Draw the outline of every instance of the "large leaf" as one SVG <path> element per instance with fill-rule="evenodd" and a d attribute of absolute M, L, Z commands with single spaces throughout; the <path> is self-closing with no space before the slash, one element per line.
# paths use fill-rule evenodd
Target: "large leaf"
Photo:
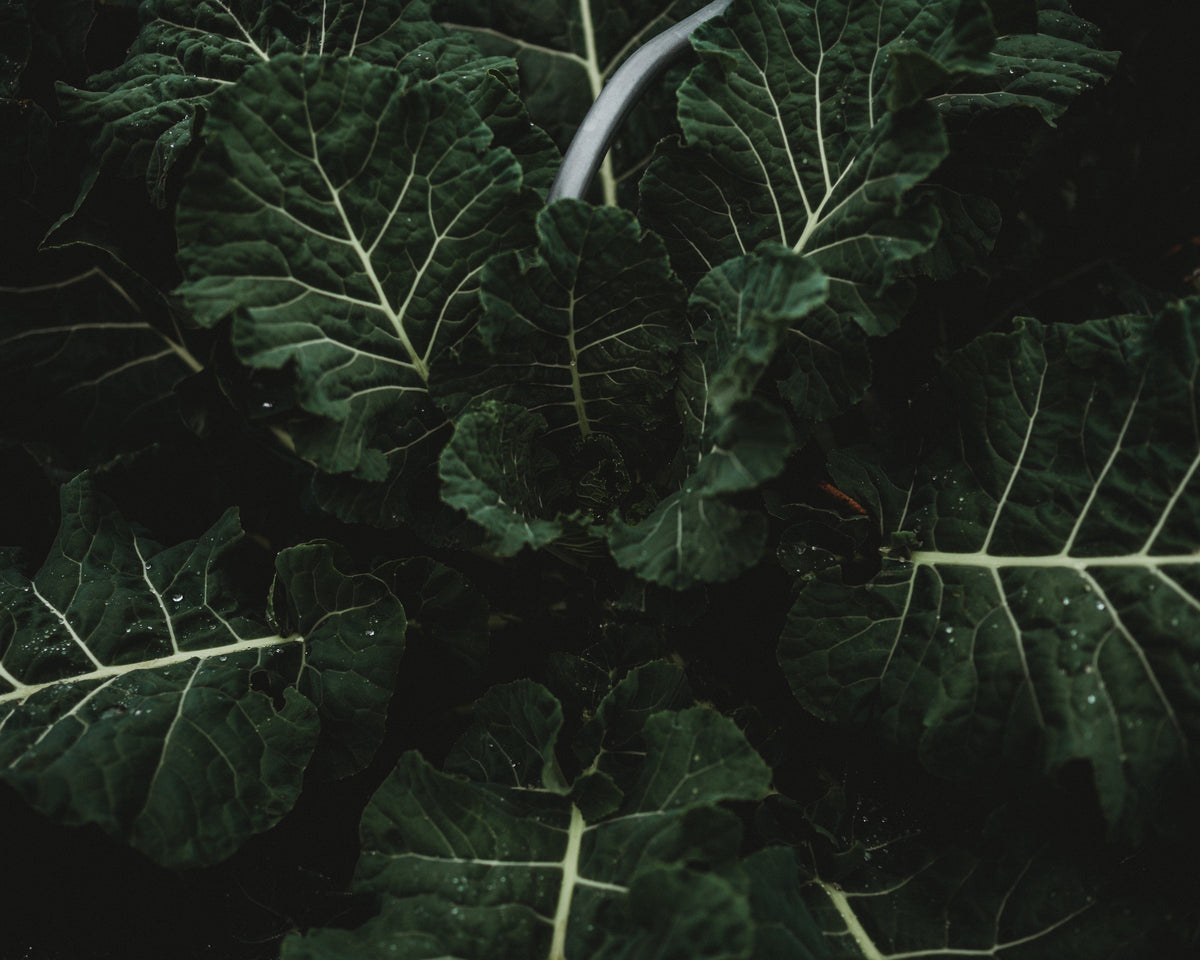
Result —
<path fill-rule="evenodd" d="M 642 211 L 647 223 L 662 234 L 682 275 L 693 278 L 729 258 L 774 241 L 814 259 L 831 279 L 829 308 L 852 317 L 871 335 L 893 330 L 907 303 L 903 287 L 890 289 L 908 261 L 930 249 L 938 232 L 938 213 L 927 197 L 908 193 L 944 159 L 949 147 L 937 112 L 925 99 L 978 77 L 1006 76 L 1010 65 L 989 56 L 993 36 L 987 9 L 976 0 L 907 0 L 891 3 L 851 0 L 812 4 L 798 0 L 751 0 L 697 30 L 692 42 L 703 59 L 679 91 L 679 115 L 685 144 L 664 146 L 642 183 Z M 1071 44 L 1048 41 L 1050 55 L 1070 61 Z M 1057 80 L 1047 74 L 1029 82 L 1039 90 L 1053 88 Z M 1025 102 L 1011 97 L 994 105 Z"/>
<path fill-rule="evenodd" d="M 912 48 L 946 70 L 983 69 L 990 38 L 984 9 L 956 19 L 958 0 L 928 3 L 839 2 L 819 4 L 754 0 L 697 29 L 692 41 L 703 60 L 679 91 L 679 116 L 687 148 L 670 147 L 652 165 L 642 185 L 642 208 L 649 224 L 663 234 L 682 273 L 693 276 L 770 240 L 813 258 L 831 279 L 830 308 L 851 314 L 870 333 L 882 333 L 896 325 L 898 306 L 879 299 L 903 262 L 929 248 L 937 233 L 937 218 L 926 205 L 905 208 L 904 195 L 938 166 L 949 148 L 934 109 L 918 103 L 896 114 L 886 108 L 894 77 L 905 73 L 888 65 L 894 52 Z"/>
<path fill-rule="evenodd" d="M 245 839 L 272 826 L 291 808 L 320 735 L 322 766 L 337 774 L 361 768 L 382 735 L 382 717 L 403 645 L 404 612 L 381 581 L 345 573 L 328 545 L 304 545 L 279 554 L 271 617 L 255 613 L 240 593 L 232 549 L 242 534 L 232 509 L 200 539 L 165 548 L 146 537 L 98 498 L 85 474 L 62 489 L 63 521 L 57 538 L 40 570 L 28 580 L 7 554 L 0 570 L 0 775 L 39 810 L 67 824 L 94 823 L 162 863 L 181 867 L 215 862 L 234 852 Z"/>
<path fill-rule="evenodd" d="M 0 433 L 9 439 L 54 444 L 57 455 L 69 462 L 91 465 L 161 437 L 163 428 L 180 427 L 175 391 L 181 380 L 201 368 L 176 331 L 170 335 L 158 328 L 167 318 L 148 316 L 122 285 L 97 267 L 58 282 L 0 288 L 0 381 L 7 385 L 0 415 Z M 62 423 L 74 424 L 74 433 L 65 437 L 58 428 Z"/>
<path fill-rule="evenodd" d="M 443 419 L 429 399 L 429 387 L 451 349 L 473 324 L 479 271 L 488 255 L 516 244 L 526 228 L 521 169 L 509 150 L 490 148 L 492 134 L 462 95 L 438 84 L 410 84 L 397 72 L 346 58 L 332 60 L 281 55 L 246 72 L 238 86 L 215 98 L 208 123 L 213 139 L 188 179 L 179 210 L 180 259 L 188 279 L 180 290 L 202 324 L 213 324 L 234 314 L 233 339 L 240 358 L 251 367 L 290 368 L 303 418 L 292 425 L 298 452 L 327 472 L 349 472 L 375 482 L 430 461 Z"/>
<path fill-rule="evenodd" d="M 495 4 L 486 0 L 439 0 L 434 5 L 435 18 L 447 26 L 468 32 L 484 51 L 514 56 L 520 65 L 522 94 L 534 120 L 546 129 L 564 151 L 602 87 L 631 52 L 664 29 L 701 8 L 708 0 L 659 0 L 651 5 L 635 0 L 548 0 L 534 4 L 514 3 Z M 619 183 L 640 169 L 656 140 L 666 133 L 668 119 L 652 111 L 637 111 L 625 124 L 612 155 L 606 158 L 598 174 L 603 203 L 616 204 Z"/>
<path fill-rule="evenodd" d="M 425 4 L 372 4 L 359 0 L 286 4 L 273 0 L 151 0 L 140 7 L 142 28 L 123 65 L 89 78 L 86 88 L 59 87 L 68 116 L 84 124 L 100 126 L 94 148 L 98 165 L 115 167 L 125 177 L 144 176 L 152 196 L 160 205 L 165 201 L 167 178 L 193 138 L 197 118 L 218 90 L 236 83 L 249 67 L 288 52 L 311 55 L 338 54 L 388 67 L 415 79 L 443 76 L 471 99 L 496 131 L 536 171 L 550 163 L 555 152 L 545 136 L 531 130 L 515 93 L 515 65 L 511 60 L 481 57 L 467 38 L 450 35 L 430 21 Z"/>
<path fill-rule="evenodd" d="M 1195 773 L 1190 756 L 1200 730 L 1200 570 L 1199 399 L 1196 395 L 1200 304 L 1191 299 L 1150 320 L 1125 318 L 1047 329 L 1030 320 L 1016 333 L 984 337 L 953 357 L 936 392 L 918 470 L 883 470 L 867 461 L 841 457 L 834 473 L 840 488 L 867 505 L 882 527 L 885 549 L 882 571 L 865 586 L 844 585 L 835 569 L 805 586 L 792 611 L 780 645 L 780 659 L 794 691 L 806 707 L 824 717 L 857 718 L 871 714 L 889 737 L 916 749 L 927 767 L 951 777 L 981 772 L 1003 758 L 1054 773 L 1080 760 L 1090 767 L 1101 808 L 1115 832 L 1139 832 L 1176 776 Z"/>
<path fill-rule="evenodd" d="M 753 800 L 765 794 L 770 772 L 730 721 L 704 708 L 646 714 L 601 711 L 626 725 L 636 719 L 638 730 L 621 727 L 609 741 L 602 733 L 591 764 L 572 789 L 564 780 L 554 753 L 563 718 L 560 704 L 543 688 L 525 681 L 492 690 L 477 707 L 477 724 L 452 752 L 447 766 L 461 775 L 439 773 L 414 753 L 405 754 L 364 813 L 361 832 L 364 850 L 357 872 L 356 888 L 382 898 L 383 912 L 356 931 L 320 931 L 286 941 L 283 954 L 289 960 L 353 955 L 416 958 L 575 957 L 730 958 L 747 956 L 751 935 L 747 899 L 719 872 L 736 858 L 741 824 L 715 805 L 724 800 Z M 621 685 L 634 684 L 622 700 L 647 704 L 662 697 L 661 683 L 636 672 Z M 579 803 L 607 798 L 588 819 Z"/>

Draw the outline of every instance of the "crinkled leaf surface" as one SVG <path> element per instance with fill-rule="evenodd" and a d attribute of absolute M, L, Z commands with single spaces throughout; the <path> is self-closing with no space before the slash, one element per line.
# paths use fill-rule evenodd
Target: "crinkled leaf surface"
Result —
<path fill-rule="evenodd" d="M 642 185 L 642 209 L 648 225 L 662 233 L 682 274 L 694 275 L 770 240 L 812 257 L 830 278 L 830 308 L 851 314 L 870 333 L 884 333 L 897 322 L 896 309 L 879 298 L 902 262 L 929 248 L 937 232 L 936 216 L 925 205 L 905 209 L 904 195 L 938 166 L 949 148 L 935 111 L 921 103 L 894 114 L 885 106 L 894 75 L 908 75 L 890 62 L 897 52 L 912 50 L 945 70 L 981 69 L 991 39 L 985 11 L 972 3 L 970 16 L 958 17 L 958 0 L 928 3 L 839 2 L 818 4 L 753 0 L 698 28 L 692 40 L 703 60 L 679 91 L 679 116 L 687 148 L 670 148 L 652 165 Z"/>
<path fill-rule="evenodd" d="M 500 556 L 511 556 L 527 545 L 535 549 L 555 540 L 563 531 L 555 516 L 565 491 L 559 462 L 536 442 L 546 432 L 546 422 L 542 417 L 510 404 L 488 401 L 457 418 L 452 438 L 440 456 L 439 467 L 444 502 L 463 511 L 488 532 L 486 546 Z"/>
<path fill-rule="evenodd" d="M 662 234 L 682 275 L 694 278 L 723 261 L 772 240 L 813 258 L 831 279 L 829 309 L 852 316 L 870 335 L 894 329 L 907 301 L 903 286 L 887 292 L 908 261 L 930 249 L 938 232 L 938 215 L 928 198 L 907 194 L 943 160 L 949 148 L 937 113 L 925 100 L 957 82 L 1008 75 L 1009 65 L 989 57 L 993 36 L 986 7 L 972 0 L 926 0 L 808 3 L 796 1 L 751 0 L 697 30 L 692 42 L 703 60 L 679 91 L 679 116 L 686 147 L 666 145 L 642 183 L 642 213 L 647 224 Z M 1043 93 L 1057 87 L 1053 76 L 1040 75 L 1029 82 Z M 1051 43 L 1056 55 L 1069 62 L 1073 49 Z M 1063 103 L 1083 87 L 1075 83 Z"/>
<path fill-rule="evenodd" d="M 598 432 L 619 436 L 648 430 L 655 415 L 652 404 L 669 392 L 671 364 L 684 336 L 684 290 L 672 274 L 662 242 L 643 230 L 630 212 L 566 199 L 554 202 L 539 213 L 537 256 L 524 266 L 515 252 L 494 257 L 483 270 L 479 287 L 483 311 L 477 331 L 488 352 L 489 369 L 468 383 L 472 394 L 519 404 L 544 416 L 551 431 L 567 430 L 585 436 Z"/>
<path fill-rule="evenodd" d="M 826 415 L 851 398 L 869 365 L 861 345 L 862 336 L 849 322 L 814 316 L 828 294 L 827 278 L 812 263 L 776 246 L 720 265 L 699 283 L 689 303 L 698 325 L 694 341 L 684 349 L 676 394 L 684 438 L 676 469 L 680 489 L 663 500 L 648 517 L 633 525 L 615 519 L 606 532 L 616 562 L 650 581 L 677 589 L 733 578 L 759 560 L 766 540 L 766 517 L 722 500 L 721 496 L 749 490 L 779 474 L 796 443 L 795 432 L 787 417 L 775 405 L 754 396 L 756 387 L 781 350 L 788 355 L 796 383 L 806 384 L 790 393 L 808 416 Z"/>
<path fill-rule="evenodd" d="M 0 375 L 6 382 L 23 384 L 21 389 L 12 391 L 0 415 L 0 432 L 6 437 L 38 442 L 54 441 L 67 461 L 92 465 L 180 425 L 174 391 L 182 379 L 201 368 L 175 331 L 173 336 L 160 331 L 120 284 L 97 267 L 59 282 L 0 288 Z M 72 435 L 64 436 L 60 428 L 63 423 L 74 424 Z"/>
<path fill-rule="evenodd" d="M 741 833 L 738 820 L 715 805 L 723 800 L 760 798 L 766 791 L 770 773 L 729 719 L 700 708 L 649 715 L 642 726 L 627 769 L 607 780 L 617 804 L 602 816 L 587 820 L 558 773 L 553 751 L 563 721 L 560 705 L 545 689 L 524 680 L 490 692 L 477 715 L 480 723 L 453 751 L 447 766 L 465 776 L 441 774 L 414 753 L 405 754 L 372 801 L 362 820 L 363 851 L 355 886 L 382 898 L 383 913 L 356 931 L 320 931 L 286 941 L 283 954 L 288 960 L 354 955 L 370 956 L 492 958 L 738 957 L 748 955 L 751 933 L 747 899 L 714 868 L 731 863 Z"/>
<path fill-rule="evenodd" d="M 360 765 L 382 731 L 370 713 L 383 709 L 402 649 L 404 611 L 379 580 L 342 573 L 327 545 L 307 545 L 280 553 L 271 617 L 250 611 L 231 574 L 231 549 L 243 534 L 232 509 L 200 539 L 165 548 L 139 532 L 99 499 L 86 475 L 62 488 L 63 523 L 43 567 L 29 580 L 6 555 L 0 574 L 0 776 L 41 812 L 69 824 L 94 823 L 161 863 L 180 867 L 210 863 L 230 855 L 247 838 L 272 826 L 292 807 L 320 733 L 328 767 L 346 772 Z"/>
<path fill-rule="evenodd" d="M 429 20 L 425 3 L 368 3 L 363 0 L 287 4 L 272 0 L 151 0 L 140 7 L 142 28 L 123 65 L 89 78 L 86 88 L 59 87 L 67 115 L 86 124 L 101 124 L 95 147 L 98 164 L 116 167 L 125 177 L 144 176 L 152 196 L 162 205 L 168 176 L 193 138 L 197 114 L 209 105 L 214 93 L 237 82 L 248 68 L 282 54 L 337 54 L 394 69 L 416 80 L 443 76 L 468 96 L 534 171 L 551 162 L 555 152 L 545 135 L 531 129 L 515 94 L 515 63 L 501 58 L 482 58 L 467 38 L 448 34 Z"/>
<path fill-rule="evenodd" d="M 927 767 L 951 777 L 981 771 L 1003 755 L 1017 764 L 1033 761 L 1052 773 L 1078 760 L 1090 766 L 1101 808 L 1115 832 L 1140 831 L 1175 775 L 1194 768 L 1189 756 L 1200 730 L 1200 527 L 1197 371 L 1200 303 L 1190 299 L 1150 319 L 1124 318 L 1050 329 L 1030 321 L 1014 334 L 985 336 L 956 355 L 945 371 L 935 405 L 945 416 L 931 423 L 917 472 L 885 471 L 845 458 L 836 475 L 840 487 L 869 505 L 882 526 L 886 547 L 882 570 L 869 584 L 848 587 L 834 570 L 805 586 L 792 611 L 778 653 L 793 690 L 805 706 L 822 716 L 850 719 L 871 713 L 888 736 L 916 748 Z"/>
<path fill-rule="evenodd" d="M 514 56 L 520 65 L 522 94 L 534 120 L 547 130 L 564 151 L 582 119 L 608 79 L 633 50 L 663 30 L 704 6 L 707 0 L 659 0 L 650 4 L 636 0 L 548 0 L 536 3 L 493 3 L 486 0 L 441 0 L 433 5 L 435 18 L 448 27 L 468 32 L 484 51 Z M 635 117 L 626 122 L 611 157 L 605 160 L 598 175 L 604 203 L 615 204 L 619 182 L 638 170 L 663 130 L 661 120 Z"/>
<path fill-rule="evenodd" d="M 521 169 L 509 149 L 489 147 L 492 134 L 462 95 L 437 83 L 409 84 L 395 71 L 353 60 L 280 56 L 246 72 L 236 88 L 215 98 L 208 124 L 213 140 L 190 175 L 179 210 L 180 259 L 188 279 L 180 290 L 202 323 L 213 324 L 234 313 L 233 338 L 238 355 L 251 367 L 291 367 L 299 406 L 310 416 L 295 432 L 297 451 L 327 472 L 349 472 L 375 482 L 427 462 L 437 454 L 436 435 L 443 421 L 428 394 L 445 356 L 475 320 L 477 275 L 488 255 L 516 244 L 526 228 Z"/>

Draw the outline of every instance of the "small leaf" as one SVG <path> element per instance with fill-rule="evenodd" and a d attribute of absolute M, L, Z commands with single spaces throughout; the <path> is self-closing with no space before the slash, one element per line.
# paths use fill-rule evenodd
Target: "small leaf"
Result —
<path fill-rule="evenodd" d="M 537 444 L 537 438 L 545 433 L 545 419 L 513 405 L 490 401 L 458 418 L 452 438 L 440 457 L 439 472 L 443 482 L 442 499 L 451 506 L 466 511 L 469 517 L 488 532 L 487 547 L 500 556 L 511 556 L 527 545 L 536 549 L 556 539 L 564 530 L 556 518 L 555 506 L 565 492 L 556 459 Z"/>

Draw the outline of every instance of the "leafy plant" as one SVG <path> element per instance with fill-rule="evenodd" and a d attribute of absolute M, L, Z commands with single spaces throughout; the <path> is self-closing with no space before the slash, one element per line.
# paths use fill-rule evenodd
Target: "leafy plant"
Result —
<path fill-rule="evenodd" d="M 1199 305 L 1180 257 L 1195 219 L 1157 228 L 1152 263 L 1111 210 L 1155 222 L 1140 178 L 1182 177 L 1186 160 L 1127 176 L 1158 143 L 1153 126 L 1133 150 L 1110 137 L 1113 120 L 1149 109 L 1139 77 L 1166 34 L 1142 32 L 1119 65 L 1120 17 L 1091 3 L 1103 33 L 1060 0 L 739 0 L 692 35 L 693 57 L 632 115 L 590 198 L 545 201 L 558 161 L 598 88 L 633 48 L 703 3 L 323 2 L 0 3 L 0 79 L 7 256 L 0 291 L 5 550 L 0 556 L 0 778 L 7 835 L 28 838 L 23 862 L 58 864 L 88 890 L 69 926 L 9 900 L 0 943 L 29 957 L 117 956 L 135 923 L 155 953 L 186 957 L 619 958 L 1188 957 L 1200 947 L 1195 878 L 1163 880 L 1194 857 L 1200 703 Z M 95 891 L 112 870 L 127 876 L 109 901 Z"/>

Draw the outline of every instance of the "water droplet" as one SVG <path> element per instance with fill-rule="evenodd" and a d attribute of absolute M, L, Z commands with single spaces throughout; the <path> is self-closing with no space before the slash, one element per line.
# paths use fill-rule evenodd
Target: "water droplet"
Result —
<path fill-rule="evenodd" d="M 183 596 L 180 592 L 172 596 L 172 602 L 178 603 L 183 600 Z"/>
<path fill-rule="evenodd" d="M 1107 608 L 1103 602 L 1096 602 L 1096 609 L 1099 611 L 1103 611 Z"/>
<path fill-rule="evenodd" d="M 1062 605 L 1066 606 L 1070 604 L 1070 598 L 1068 598 L 1064 597 L 1062 601 Z"/>
<path fill-rule="evenodd" d="M 1093 694 L 1089 694 L 1086 701 L 1090 704 L 1095 704 L 1097 697 Z"/>

